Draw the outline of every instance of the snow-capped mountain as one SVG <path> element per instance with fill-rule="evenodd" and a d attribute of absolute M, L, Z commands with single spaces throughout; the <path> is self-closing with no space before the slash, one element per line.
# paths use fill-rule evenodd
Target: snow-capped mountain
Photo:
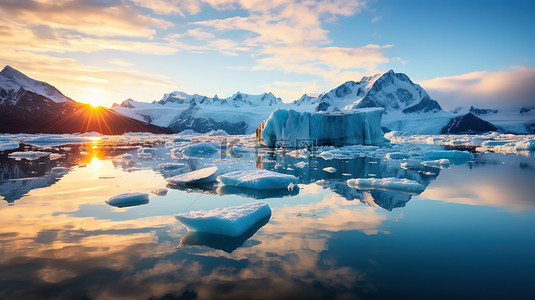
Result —
<path fill-rule="evenodd" d="M 67 133 L 96 131 L 107 134 L 119 134 L 132 131 L 145 131 L 159 133 L 166 133 L 171 131 L 166 128 L 161 128 L 157 126 L 126 117 L 117 113 L 113 110 L 100 107 L 94 108 L 87 104 L 77 102 L 65 96 L 58 90 L 50 84 L 32 79 L 10 66 L 6 66 L 0 73 L 0 132 L 13 133 Z"/>
<path fill-rule="evenodd" d="M 58 90 L 56 88 L 45 82 L 34 80 L 8 65 L 7 64 L 0 73 L 0 102 L 3 102 L 7 99 L 12 100 L 14 105 L 18 100 L 23 98 L 24 91 L 28 91 L 45 97 L 56 103 L 70 102 L 74 102 L 73 100 L 65 96 Z"/>
<path fill-rule="evenodd" d="M 363 77 L 359 82 L 349 81 L 316 97 L 305 94 L 297 100 L 290 103 L 284 103 L 271 93 L 252 95 L 239 92 L 227 98 L 212 97 L 196 94 L 192 95 L 178 91 L 166 94 L 162 99 L 151 103 L 137 102 L 130 99 L 113 106 L 114 110 L 124 115 L 159 126 L 168 127 L 177 132 L 189 129 L 202 133 L 221 129 L 231 134 L 253 134 L 257 126 L 277 108 L 292 109 L 298 111 L 341 111 L 372 107 L 381 107 L 385 109 L 382 125 L 385 130 L 396 130 L 422 134 L 439 134 L 445 130 L 452 133 L 460 133 L 469 132 L 476 133 L 497 128 L 498 130 L 525 133 L 534 132 L 529 126 L 531 113 L 525 111 L 522 123 L 511 121 L 501 121 L 502 114 L 490 109 L 471 108 L 471 110 L 462 108 L 455 112 L 445 112 L 438 102 L 432 99 L 420 85 L 414 83 L 407 75 L 390 70 L 373 76 Z M 495 122 L 502 122 L 498 126 Z"/>
<path fill-rule="evenodd" d="M 282 100 L 271 93 L 266 93 L 258 95 L 254 95 L 238 92 L 228 98 L 210 97 L 197 94 L 192 95 L 179 91 L 174 92 L 165 94 L 162 99 L 151 103 L 139 102 L 128 99 L 119 104 L 113 104 L 112 109 L 124 115 L 159 126 L 171 128 L 174 132 L 180 132 L 189 129 L 203 133 L 213 130 L 223 130 L 230 134 L 251 134 L 255 129 L 274 109 L 288 106 Z"/>
<path fill-rule="evenodd" d="M 218 105 L 235 107 L 239 108 L 247 106 L 257 107 L 258 106 L 275 106 L 281 104 L 282 102 L 281 98 L 275 97 L 271 92 L 258 95 L 247 94 L 238 92 L 230 97 L 226 98 L 219 98 L 216 94 L 214 97 L 210 97 L 197 94 L 190 95 L 180 91 L 175 91 L 171 93 L 165 94 L 161 100 L 152 102 L 154 103 L 165 104 L 170 103 L 183 104 L 185 103 L 190 104 L 194 102 L 197 104 L 206 105 Z"/>
<path fill-rule="evenodd" d="M 417 84 L 413 83 L 407 75 L 390 70 L 373 76 L 363 77 L 359 82 L 349 81 L 328 92 L 318 96 L 318 104 L 314 110 L 319 111 L 348 110 L 360 108 L 375 107 L 381 107 L 385 108 L 387 114 L 392 111 L 401 111 L 404 113 L 421 113 L 438 112 L 442 110 L 438 102 L 430 98 L 426 91 Z"/>

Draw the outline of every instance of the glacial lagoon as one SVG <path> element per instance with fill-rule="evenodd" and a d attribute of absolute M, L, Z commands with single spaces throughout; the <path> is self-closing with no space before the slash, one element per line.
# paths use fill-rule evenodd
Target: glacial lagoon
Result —
<path fill-rule="evenodd" d="M 392 144 L 382 147 L 367 146 L 310 148 L 306 150 L 257 148 L 251 136 L 185 135 L 126 135 L 120 136 L 71 136 L 27 142 L 36 136 L 3 134 L 0 139 L 0 162 L 0 299 L 368 299 L 535 299 L 535 179 L 535 153 L 509 145 L 510 139 L 528 139 L 533 137 L 499 136 L 391 136 Z M 273 213 L 237 238 L 189 231 L 174 218 L 176 214 L 245 204 L 261 199 L 269 204 Z M 294 189 L 258 190 L 208 184 L 169 187 L 166 177 L 216 165 L 221 172 L 259 168 L 297 176 L 300 182 Z M 392 178 L 412 179 L 426 187 L 422 193 L 380 189 L 357 189 L 346 184 L 349 178 Z M 444 149 L 470 152 L 474 159 L 452 159 L 449 166 L 427 163 L 426 153 Z M 150 193 L 149 201 L 122 207 L 108 205 L 105 201 L 119 193 Z M 185 147 L 200 142 L 212 142 L 220 147 L 217 152 L 184 152 Z"/>

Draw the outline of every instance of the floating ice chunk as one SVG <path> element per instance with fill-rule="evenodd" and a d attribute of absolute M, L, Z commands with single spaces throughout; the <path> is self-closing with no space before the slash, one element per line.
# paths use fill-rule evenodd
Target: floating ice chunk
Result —
<path fill-rule="evenodd" d="M 64 154 L 55 153 L 51 153 L 53 154 L 50 154 L 49 159 L 52 160 L 56 160 L 61 158 L 65 156 Z"/>
<path fill-rule="evenodd" d="M 421 162 L 422 165 L 431 167 L 440 168 L 446 168 L 450 166 L 450 161 L 447 159 L 441 159 L 437 160 L 425 161 Z"/>
<path fill-rule="evenodd" d="M 157 188 L 152 190 L 151 189 L 151 193 L 152 193 L 159 196 L 163 196 L 167 195 L 168 191 L 166 188 Z"/>
<path fill-rule="evenodd" d="M 83 143 L 88 142 L 91 140 L 85 138 L 77 137 L 73 137 L 57 135 L 48 135 L 46 136 L 41 136 L 36 138 L 25 140 L 24 143 L 33 145 L 37 145 L 41 146 L 45 145 L 49 146 L 53 145 L 54 146 L 67 145 L 65 144 Z"/>
<path fill-rule="evenodd" d="M 529 140 L 527 141 L 517 142 L 515 148 L 518 151 L 535 151 L 535 140 Z"/>
<path fill-rule="evenodd" d="M 181 163 L 162 163 L 157 166 L 156 169 L 163 171 L 168 171 L 181 169 L 186 167 L 186 165 Z"/>
<path fill-rule="evenodd" d="M 199 183 L 205 183 L 212 182 L 216 180 L 216 176 L 215 174 L 218 169 L 217 167 L 208 167 L 210 168 L 205 168 L 183 174 L 177 175 L 166 179 L 168 183 L 174 185 L 181 185 Z"/>
<path fill-rule="evenodd" d="M 51 172 L 57 174 L 59 174 L 67 172 L 68 169 L 64 167 L 55 167 L 51 169 Z"/>
<path fill-rule="evenodd" d="M 128 193 L 120 194 L 110 198 L 106 201 L 107 204 L 118 207 L 126 207 L 139 205 L 148 203 L 149 201 L 149 194 L 136 192 L 137 193 Z"/>
<path fill-rule="evenodd" d="M 286 189 L 291 184 L 297 184 L 298 180 L 295 176 L 286 174 L 277 173 L 272 171 L 256 169 L 256 170 L 237 171 L 221 175 L 216 179 L 220 182 L 226 185 L 256 189 Z"/>
<path fill-rule="evenodd" d="M 474 158 L 474 155 L 466 151 L 450 150 L 432 150 L 434 151 L 429 151 L 424 154 L 425 159 L 426 158 L 434 158 L 438 159 L 442 158 L 455 159 L 463 159 L 470 160 Z"/>
<path fill-rule="evenodd" d="M 11 158 L 18 160 L 24 159 L 31 160 L 35 160 L 40 158 L 49 156 L 51 154 L 50 152 L 32 151 L 28 151 L 24 152 L 16 152 L 10 153 L 8 157 Z"/>
<path fill-rule="evenodd" d="M 203 157 L 210 156 L 217 152 L 219 148 L 216 144 L 209 142 L 203 142 L 199 143 L 185 146 L 181 148 L 182 153 L 186 156 L 191 157 Z"/>
<path fill-rule="evenodd" d="M 333 173 L 337 172 L 337 169 L 333 167 L 325 167 L 327 168 L 323 168 L 322 170 L 329 173 Z"/>
<path fill-rule="evenodd" d="M 0 151 L 4 151 L 11 150 L 19 148 L 19 143 L 0 143 Z"/>
<path fill-rule="evenodd" d="M 410 157 L 410 155 L 405 153 L 399 152 L 391 152 L 393 153 L 388 153 L 386 156 L 386 158 L 391 159 L 405 159 Z"/>
<path fill-rule="evenodd" d="M 243 205 L 224 208 L 220 208 L 207 211 L 195 211 L 176 215 L 175 218 L 181 223 L 190 231 L 194 231 L 231 236 L 235 237 L 241 235 L 261 220 L 271 215 L 271 210 L 268 204 L 262 201 L 258 201 Z"/>
<path fill-rule="evenodd" d="M 347 180 L 347 185 L 354 188 L 361 189 L 378 189 L 390 191 L 395 191 L 419 194 L 425 190 L 425 187 L 421 184 L 415 181 L 407 179 L 403 179 L 391 177 L 392 178 L 363 178 L 351 179 Z"/>
<path fill-rule="evenodd" d="M 130 167 L 136 163 L 132 160 L 133 158 L 133 156 L 132 155 L 127 153 L 128 154 L 124 154 L 116 156 L 112 159 L 112 163 L 116 166 L 121 166 L 119 167 L 125 168 Z"/>
<path fill-rule="evenodd" d="M 373 144 L 375 145 L 384 143 L 383 132 L 381 128 L 381 120 L 384 108 L 366 108 L 342 112 L 332 112 L 328 113 L 322 112 L 297 112 L 293 110 L 277 109 L 261 124 L 257 130 L 257 139 L 262 139 L 265 144 L 269 147 L 278 147 L 277 142 L 283 140 L 288 143 L 282 146 L 290 147 L 297 147 L 302 148 L 307 146 L 308 141 L 314 140 L 317 145 L 330 145 L 337 146 L 361 144 Z"/>
<path fill-rule="evenodd" d="M 302 161 L 297 163 L 296 162 L 295 167 L 299 168 L 303 168 L 308 164 L 304 161 Z"/>

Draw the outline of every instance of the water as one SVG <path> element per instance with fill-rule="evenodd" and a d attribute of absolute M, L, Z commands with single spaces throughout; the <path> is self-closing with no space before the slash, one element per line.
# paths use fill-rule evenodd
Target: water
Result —
<path fill-rule="evenodd" d="M 533 299 L 535 295 L 535 235 L 532 230 L 535 226 L 535 158 L 531 155 L 479 153 L 474 160 L 442 169 L 428 167 L 403 169 L 398 161 L 371 156 L 327 160 L 312 156 L 302 160 L 286 153 L 270 153 L 261 151 L 259 160 L 251 151 L 242 157 L 172 159 L 170 145 L 158 140 L 110 138 L 82 144 L 36 147 L 23 144 L 18 150 L 0 152 L 0 250 L 0 299 L 7 299 L 238 299 L 334 298 L 343 299 L 450 299 L 454 298 Z M 170 161 L 186 163 L 188 169 L 196 169 L 215 162 L 222 169 L 264 168 L 300 176 L 299 190 L 270 193 L 208 185 L 179 190 L 169 187 L 165 197 L 151 194 L 149 204 L 120 208 L 104 203 L 109 197 L 126 192 L 149 192 L 153 189 L 166 187 L 165 177 L 181 171 L 158 172 L 156 165 Z M 242 236 L 235 238 L 189 233 L 173 216 L 178 213 L 244 204 L 256 199 L 268 201 L 273 214 Z M 358 177 L 396 177 L 413 179 L 425 185 L 425 191 L 419 195 L 380 190 L 359 190 L 348 187 L 344 180 Z M 7 157 L 11 151 L 47 151 L 62 155 L 57 159 L 17 160 Z M 150 158 L 139 158 L 136 146 L 156 149 Z M 131 152 L 134 163 L 113 162 L 112 157 Z M 56 175 L 50 171 L 57 166 L 68 167 L 68 172 Z M 338 171 L 332 174 L 321 170 L 329 165 Z M 302 168 L 294 167 L 298 161 L 307 161 Z"/>

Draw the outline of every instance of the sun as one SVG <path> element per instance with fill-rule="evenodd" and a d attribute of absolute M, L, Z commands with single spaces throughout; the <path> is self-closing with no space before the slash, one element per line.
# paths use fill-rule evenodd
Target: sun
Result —
<path fill-rule="evenodd" d="M 106 94 L 104 91 L 97 89 L 89 89 L 91 90 L 87 90 L 85 98 L 83 102 L 87 103 L 93 107 L 104 106 L 106 102 Z"/>

